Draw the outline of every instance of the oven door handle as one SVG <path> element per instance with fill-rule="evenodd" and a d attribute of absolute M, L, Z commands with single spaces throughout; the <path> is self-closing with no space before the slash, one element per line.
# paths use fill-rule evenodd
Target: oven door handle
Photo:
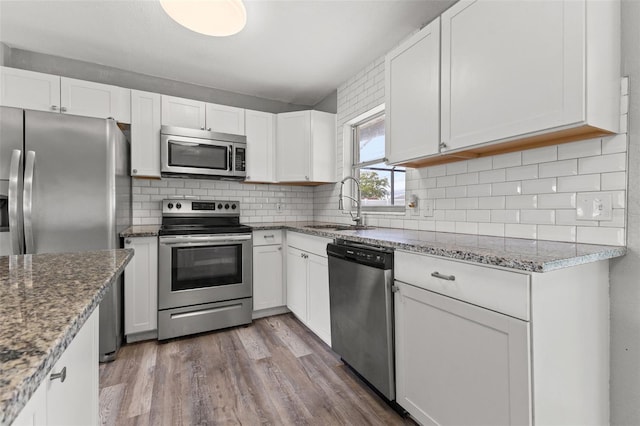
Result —
<path fill-rule="evenodd" d="M 231 242 L 246 241 L 251 240 L 252 236 L 250 235 L 222 235 L 218 236 L 198 236 L 164 237 L 160 237 L 160 244 L 163 245 L 199 246 L 214 245 L 218 245 Z"/>

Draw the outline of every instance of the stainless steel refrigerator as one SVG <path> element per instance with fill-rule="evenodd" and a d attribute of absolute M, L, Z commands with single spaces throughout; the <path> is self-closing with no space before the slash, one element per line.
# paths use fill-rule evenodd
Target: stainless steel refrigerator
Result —
<path fill-rule="evenodd" d="M 0 196 L 4 226 L 0 238 L 8 254 L 27 254 L 61 252 L 71 252 L 120 248 L 119 232 L 131 225 L 131 179 L 129 175 L 129 142 L 114 120 L 89 118 L 62 114 L 0 107 Z M 109 291 L 100 305 L 100 362 L 114 359 L 122 338 L 122 278 Z"/>

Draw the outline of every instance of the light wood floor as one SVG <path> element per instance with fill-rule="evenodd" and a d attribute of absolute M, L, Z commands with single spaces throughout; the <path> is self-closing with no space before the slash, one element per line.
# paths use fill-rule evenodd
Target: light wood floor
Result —
<path fill-rule="evenodd" d="M 250 327 L 241 327 L 160 343 L 153 341 L 127 345 L 121 349 L 115 362 L 100 366 L 100 409 L 102 425 L 207 425 L 211 424 L 274 425 L 402 425 L 415 423 L 400 417 L 343 364 L 337 355 L 290 314 L 255 320 Z"/>

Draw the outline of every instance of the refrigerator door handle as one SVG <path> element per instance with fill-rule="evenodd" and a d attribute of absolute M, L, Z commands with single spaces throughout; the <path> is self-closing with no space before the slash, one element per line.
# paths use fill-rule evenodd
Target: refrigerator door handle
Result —
<path fill-rule="evenodd" d="M 20 164 L 22 153 L 20 150 L 13 150 L 10 165 L 10 177 L 8 189 L 8 200 L 9 204 L 8 208 L 10 237 L 12 254 L 17 255 L 22 254 L 23 250 L 23 230 L 19 215 L 19 199 L 18 194 L 20 183 Z"/>
<path fill-rule="evenodd" d="M 36 155 L 34 151 L 28 151 L 26 156 L 25 167 L 24 190 L 23 205 L 24 223 L 25 245 L 25 254 L 34 254 L 34 241 L 32 215 L 32 201 L 34 177 L 35 157 Z"/>

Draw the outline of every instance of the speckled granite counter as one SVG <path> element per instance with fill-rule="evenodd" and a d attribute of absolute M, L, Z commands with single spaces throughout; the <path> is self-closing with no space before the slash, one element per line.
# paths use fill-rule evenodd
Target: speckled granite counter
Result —
<path fill-rule="evenodd" d="M 126 229 L 120 233 L 120 236 L 124 238 L 131 237 L 144 237 L 157 236 L 159 235 L 160 225 L 135 225 Z"/>
<path fill-rule="evenodd" d="M 26 403 L 102 299 L 110 284 L 116 280 L 133 255 L 133 250 L 105 250 L 92 252 L 11 256 L 0 257 L 0 365 L 0 425 L 10 424 Z"/>
<path fill-rule="evenodd" d="M 626 252 L 626 247 L 545 241 L 425 231 L 420 231 L 385 228 L 376 228 L 364 230 L 348 230 L 336 231 L 325 229 L 314 229 L 307 226 L 321 224 L 313 222 L 281 222 L 277 223 L 254 223 L 248 224 L 255 230 L 278 229 L 288 229 L 307 234 L 331 238 L 339 238 L 351 241 L 440 256 L 448 258 L 533 272 L 544 272 L 591 262 L 623 256 Z"/>

